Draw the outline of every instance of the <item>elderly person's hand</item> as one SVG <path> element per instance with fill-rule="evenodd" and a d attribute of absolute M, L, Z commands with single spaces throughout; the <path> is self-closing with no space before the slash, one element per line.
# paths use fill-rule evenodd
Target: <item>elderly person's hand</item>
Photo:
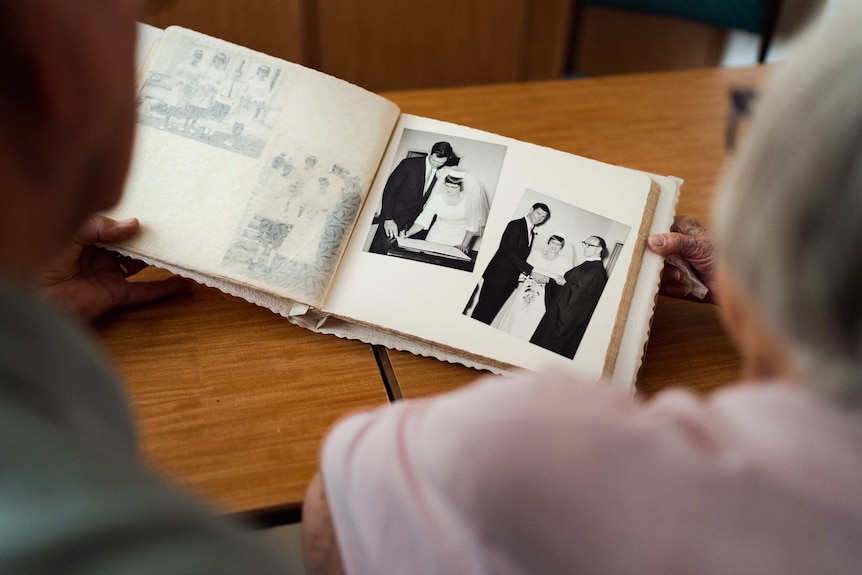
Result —
<path fill-rule="evenodd" d="M 45 298 L 85 321 L 91 321 L 113 309 L 150 303 L 188 290 L 194 285 L 193 281 L 177 277 L 151 282 L 129 282 L 125 279 L 146 267 L 145 263 L 110 252 L 94 244 L 118 242 L 128 238 L 138 231 L 140 225 L 137 219 L 117 221 L 101 215 L 94 215 L 89 218 L 81 230 L 51 265 L 42 272 L 39 278 L 39 286 Z"/>
<path fill-rule="evenodd" d="M 663 295 L 713 303 L 718 303 L 716 289 L 716 256 L 714 243 L 711 234 L 696 220 L 688 216 L 676 216 L 670 233 L 654 234 L 648 238 L 648 245 L 651 250 L 659 255 L 666 256 L 670 260 L 677 257 L 688 263 L 696 276 L 708 290 L 702 299 L 693 295 L 697 287 L 695 281 L 682 269 L 670 261 L 666 262 L 662 275 L 660 291 Z"/>

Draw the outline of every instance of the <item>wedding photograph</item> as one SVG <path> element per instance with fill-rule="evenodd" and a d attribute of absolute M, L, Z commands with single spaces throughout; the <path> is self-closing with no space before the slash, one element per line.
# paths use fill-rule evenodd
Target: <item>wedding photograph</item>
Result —
<path fill-rule="evenodd" d="M 503 332 L 566 357 L 573 359 L 619 255 L 631 230 L 629 226 L 527 188 L 498 242 L 495 253 L 482 274 L 467 303 L 464 314 Z"/>
<path fill-rule="evenodd" d="M 505 146 L 438 133 L 407 129 L 403 133 L 366 241 L 366 252 L 469 271 L 473 271 L 506 152 Z"/>

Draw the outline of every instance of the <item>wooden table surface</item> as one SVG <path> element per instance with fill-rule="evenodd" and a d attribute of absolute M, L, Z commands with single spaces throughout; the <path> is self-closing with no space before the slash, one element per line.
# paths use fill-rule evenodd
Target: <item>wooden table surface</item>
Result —
<path fill-rule="evenodd" d="M 127 384 L 139 422 L 144 454 L 161 471 L 223 512 L 260 514 L 299 510 L 306 484 L 314 472 L 320 441 L 327 427 L 343 413 L 388 401 L 383 378 L 406 398 L 438 393 L 467 383 L 480 374 L 474 370 L 400 352 L 382 353 L 381 370 L 370 346 L 309 332 L 263 309 L 205 287 L 197 287 L 191 293 L 162 304 L 115 313 L 101 322 L 95 331 Z M 385 94 L 406 112 L 454 122 L 615 164 L 686 179 L 677 212 L 692 215 L 709 224 L 709 205 L 725 155 L 723 137 L 730 87 L 758 85 L 765 72 L 761 68 L 708 70 Z M 668 386 L 686 386 L 706 391 L 736 379 L 740 362 L 723 333 L 713 306 L 659 298 L 650 340 L 637 387 L 646 395 Z"/>
<path fill-rule="evenodd" d="M 263 514 L 298 511 L 308 482 L 317 469 L 317 454 L 323 433 L 338 417 L 350 411 L 389 401 L 372 350 L 368 345 L 308 331 L 267 310 L 209 288 L 198 286 L 190 293 L 167 301 L 110 315 L 97 326 L 97 333 L 125 381 L 138 421 L 144 456 L 158 468 L 224 513 Z M 154 278 L 162 270 L 147 270 Z"/>

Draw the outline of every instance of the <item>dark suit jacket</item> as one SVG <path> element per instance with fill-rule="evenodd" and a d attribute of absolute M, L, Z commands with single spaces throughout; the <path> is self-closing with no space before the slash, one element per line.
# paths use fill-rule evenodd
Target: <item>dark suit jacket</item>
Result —
<path fill-rule="evenodd" d="M 403 159 L 390 175 L 384 188 L 382 203 L 381 220 L 394 220 L 400 230 L 409 228 L 422 210 L 424 203 L 425 168 L 426 164 L 425 157 L 417 157 Z"/>
<path fill-rule="evenodd" d="M 476 305 L 471 316 L 485 323 L 490 324 L 505 302 L 517 286 L 520 273 L 528 274 L 532 272 L 532 266 L 525 261 L 531 250 L 531 240 L 526 218 L 519 219 L 509 222 L 501 238 L 499 247 L 483 274 L 484 282 Z"/>
<path fill-rule="evenodd" d="M 574 357 L 607 281 L 607 276 L 602 261 L 587 261 L 568 271 L 564 276 L 566 283 L 562 286 L 548 284 L 545 294 L 552 294 L 545 314 L 538 325 L 530 341 L 535 344 L 569 358 Z"/>

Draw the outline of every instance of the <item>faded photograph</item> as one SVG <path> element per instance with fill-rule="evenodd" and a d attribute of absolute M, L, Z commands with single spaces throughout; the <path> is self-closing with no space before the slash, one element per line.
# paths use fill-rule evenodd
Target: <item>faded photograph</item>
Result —
<path fill-rule="evenodd" d="M 526 190 L 512 219 L 507 225 L 499 241 L 495 252 L 467 303 L 464 314 L 506 333 L 572 359 L 575 355 L 597 304 L 624 244 L 631 230 L 629 226 L 531 190 Z"/>
<path fill-rule="evenodd" d="M 292 151 L 276 152 L 263 169 L 249 199 L 246 212 L 223 260 L 224 267 L 244 277 L 290 292 L 294 298 L 307 302 L 315 300 L 324 293 L 357 216 L 362 200 L 362 181 L 343 164 L 299 148 Z"/>
<path fill-rule="evenodd" d="M 271 136 L 281 109 L 273 103 L 284 79 L 281 69 L 272 67 L 267 61 L 195 44 L 192 39 L 182 38 L 177 41 L 183 44 L 172 61 L 163 63 L 158 62 L 143 80 L 137 99 L 138 122 L 160 130 L 255 158 L 259 158 Z"/>
<path fill-rule="evenodd" d="M 373 253 L 469 271 L 473 270 L 506 151 L 506 146 L 435 133 L 406 129 L 402 134 L 395 160 L 387 179 L 379 206 L 366 240 L 365 251 Z"/>

